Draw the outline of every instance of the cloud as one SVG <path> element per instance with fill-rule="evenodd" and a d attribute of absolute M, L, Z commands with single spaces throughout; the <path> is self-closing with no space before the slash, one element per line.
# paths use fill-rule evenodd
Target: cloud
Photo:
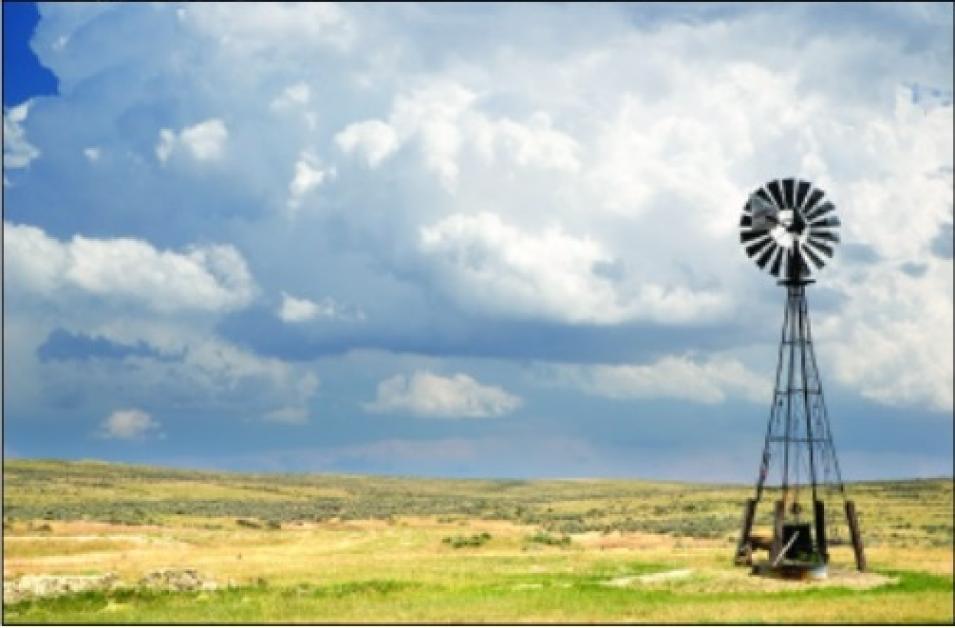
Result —
<path fill-rule="evenodd" d="M 311 92 L 307 83 L 303 82 L 298 82 L 289 86 L 269 104 L 273 110 L 279 111 L 308 104 L 311 97 Z"/>
<path fill-rule="evenodd" d="M 339 49 L 346 49 L 354 38 L 356 28 L 347 10 L 334 3 L 311 3 L 303 4 L 290 3 L 267 6 L 251 6 L 239 11 L 232 11 L 214 4 L 204 5 L 186 5 L 178 10 L 178 15 L 184 24 L 211 38 L 223 49 L 234 56 L 253 57 L 265 50 L 291 53 L 305 49 L 328 46 Z"/>
<path fill-rule="evenodd" d="M 291 425 L 299 425 L 307 423 L 309 415 L 307 408 L 291 406 L 285 406 L 266 413 L 264 417 L 267 421 Z"/>
<path fill-rule="evenodd" d="M 138 341 L 135 345 L 120 343 L 111 341 L 105 337 L 80 333 L 73 333 L 61 328 L 54 330 L 37 350 L 37 355 L 41 361 L 56 360 L 87 360 L 93 358 L 122 359 L 129 356 L 142 356 L 163 359 L 162 355 L 142 340 Z"/>
<path fill-rule="evenodd" d="M 952 222 L 940 224 L 938 233 L 931 243 L 931 250 L 937 256 L 943 259 L 951 260 L 955 251 L 955 230 Z"/>
<path fill-rule="evenodd" d="M 417 371 L 409 377 L 398 374 L 379 383 L 375 401 L 365 405 L 369 411 L 385 413 L 406 413 L 422 417 L 449 418 L 477 418 L 498 417 L 511 413 L 521 405 L 521 399 L 500 388 L 481 384 L 473 378 L 460 372 L 447 378 L 427 371 Z"/>
<path fill-rule="evenodd" d="M 844 290 L 848 297 L 843 308 L 824 317 L 814 328 L 818 354 L 832 356 L 835 377 L 843 384 L 857 390 L 866 398 L 894 406 L 923 406 L 950 413 L 953 407 L 953 370 L 952 349 L 954 345 L 952 301 L 953 296 L 952 267 L 950 262 L 928 257 L 917 274 L 886 272 L 884 265 L 841 280 L 852 285 Z"/>
<path fill-rule="evenodd" d="M 30 100 L 19 105 L 5 110 L 3 117 L 3 163 L 5 169 L 25 168 L 35 159 L 40 156 L 40 151 L 27 140 L 25 131 L 22 126 L 28 115 L 31 104 Z"/>
<path fill-rule="evenodd" d="M 650 364 L 604 365 L 559 365 L 550 367 L 550 374 L 557 382 L 575 387 L 588 394 L 615 399 L 641 399 L 664 398 L 677 399 L 704 404 L 719 404 L 735 398 L 755 403 L 769 403 L 772 385 L 767 376 L 754 373 L 737 360 L 720 357 L 711 357 L 707 359 L 694 359 L 688 356 L 666 356 Z"/>
<path fill-rule="evenodd" d="M 279 318 L 283 321 L 289 323 L 301 322 L 310 320 L 316 317 L 320 314 L 320 309 L 319 305 L 307 299 L 301 299 L 293 297 L 283 292 L 282 295 L 282 303 L 278 312 Z"/>
<path fill-rule="evenodd" d="M 483 164 L 503 163 L 522 168 L 536 168 L 574 173 L 580 170 L 579 145 L 573 137 L 555 128 L 550 115 L 542 111 L 533 112 L 524 123 L 505 116 L 493 116 L 475 107 L 479 95 L 455 81 L 434 80 L 395 97 L 387 121 L 372 119 L 350 124 L 334 137 L 341 150 L 347 154 L 355 152 L 363 155 L 369 168 L 373 169 L 404 145 L 417 144 L 425 168 L 436 176 L 446 189 L 452 190 L 457 187 L 460 163 L 466 151 Z"/>
<path fill-rule="evenodd" d="M 100 433 L 101 437 L 109 439 L 130 440 L 142 440 L 156 433 L 161 427 L 160 423 L 156 421 L 147 412 L 137 409 L 116 410 L 102 422 Z"/>
<path fill-rule="evenodd" d="M 299 208 L 305 196 L 311 191 L 335 177 L 336 173 L 335 168 L 323 169 L 317 165 L 317 158 L 304 151 L 295 165 L 295 173 L 289 185 L 289 193 L 288 208 L 293 212 Z"/>
<path fill-rule="evenodd" d="M 301 323 L 319 318 L 329 320 L 364 320 L 365 316 L 362 311 L 344 307 L 331 298 L 324 298 L 319 303 L 303 298 L 296 298 L 282 291 L 282 302 L 277 313 L 278 318 L 287 323 Z"/>
<path fill-rule="evenodd" d="M 313 412 L 312 403 L 320 387 L 320 380 L 311 367 L 260 356 L 224 341 L 208 330 L 170 320 L 157 319 L 142 315 L 107 317 L 95 316 L 93 327 L 66 334 L 54 331 L 35 353 L 26 353 L 31 343 L 13 342 L 7 349 L 18 363 L 16 404 L 55 408 L 60 413 L 78 414 L 100 408 L 104 402 L 164 409 L 163 414 L 171 422 L 184 417 L 191 421 L 200 416 L 211 422 L 217 418 L 229 421 L 254 420 L 306 423 Z M 21 331 L 25 329 L 19 318 L 8 321 Z M 22 372 L 36 377 L 37 381 L 22 380 Z"/>
<path fill-rule="evenodd" d="M 397 135 L 391 126 L 379 120 L 369 120 L 364 122 L 354 123 L 349 125 L 335 136 L 335 141 L 341 151 L 347 154 L 356 153 L 363 156 L 369 168 L 375 168 L 386 158 L 397 150 L 399 143 Z"/>
<path fill-rule="evenodd" d="M 225 143 L 229 136 L 228 130 L 222 120 L 213 118 L 181 130 L 178 134 L 169 129 L 160 129 L 159 134 L 159 141 L 155 149 L 156 156 L 161 162 L 165 163 L 175 151 L 182 147 L 197 161 L 213 161 L 219 159 L 223 156 Z"/>
<path fill-rule="evenodd" d="M 65 288 L 96 296 L 142 304 L 156 311 L 197 310 L 224 311 L 243 307 L 251 301 L 255 286 L 244 259 L 236 249 L 229 245 L 192 246 L 180 253 L 155 249 L 149 242 L 131 238 L 96 239 L 77 235 L 65 243 L 49 236 L 41 228 L 4 222 L 4 259 L 9 285 L 50 298 L 59 298 Z"/>
<path fill-rule="evenodd" d="M 723 314 L 727 304 L 723 295 L 704 290 L 694 291 L 678 286 L 666 286 L 650 282 L 621 284 L 605 270 L 618 264 L 605 247 L 592 238 L 571 235 L 554 226 L 527 232 L 506 223 L 496 214 L 484 212 L 474 215 L 454 214 L 420 230 L 419 249 L 429 260 L 440 283 L 462 306 L 499 315 L 540 318 L 571 323 L 611 324 L 644 319 L 665 323 L 679 323 Z"/>

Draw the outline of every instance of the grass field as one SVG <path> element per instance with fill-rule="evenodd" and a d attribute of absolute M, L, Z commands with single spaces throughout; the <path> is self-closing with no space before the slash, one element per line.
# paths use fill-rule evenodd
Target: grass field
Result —
<path fill-rule="evenodd" d="M 525 481 L 444 480 L 382 477 L 224 474 L 82 462 L 11 460 L 4 463 L 4 584 L 32 574 L 117 574 L 120 584 L 112 589 L 4 603 L 5 623 L 466 622 L 620 622 L 953 623 L 952 483 L 951 479 L 853 484 L 848 489 L 858 505 L 871 571 L 867 577 L 853 576 L 851 550 L 844 546 L 833 548 L 833 578 L 825 584 L 792 583 L 752 577 L 730 563 L 743 500 L 751 495 L 750 487 L 607 480 Z M 213 591 L 156 591 L 138 584 L 143 575 L 167 567 L 191 567 L 218 584 Z"/>

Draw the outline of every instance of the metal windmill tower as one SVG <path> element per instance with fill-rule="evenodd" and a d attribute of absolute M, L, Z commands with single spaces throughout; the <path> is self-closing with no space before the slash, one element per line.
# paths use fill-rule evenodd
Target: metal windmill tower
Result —
<path fill-rule="evenodd" d="M 865 570 L 865 558 L 854 503 L 847 497 L 838 464 L 811 335 L 805 287 L 813 283 L 812 273 L 822 268 L 834 252 L 840 224 L 833 203 L 827 200 L 824 192 L 805 181 L 791 178 L 771 181 L 753 192 L 744 206 L 740 224 L 740 240 L 747 255 L 786 288 L 786 298 L 773 397 L 754 497 L 746 502 L 736 558 L 737 564 L 752 564 L 753 550 L 769 550 L 769 562 L 761 566 L 775 573 L 804 577 L 824 575 L 829 559 L 829 545 L 839 543 L 835 517 L 827 521 L 826 504 L 842 501 L 858 569 Z M 753 526 L 761 500 L 773 503 L 771 536 L 753 534 Z"/>

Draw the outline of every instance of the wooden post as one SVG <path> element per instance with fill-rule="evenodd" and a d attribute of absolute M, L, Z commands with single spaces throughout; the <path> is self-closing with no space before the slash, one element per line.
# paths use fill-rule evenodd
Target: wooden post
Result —
<path fill-rule="evenodd" d="M 824 562 L 828 564 L 829 560 L 825 522 L 825 511 L 824 502 L 817 499 L 814 503 L 814 517 L 817 549 Z"/>
<path fill-rule="evenodd" d="M 750 536 L 755 513 L 756 503 L 755 499 L 751 498 L 746 501 L 744 508 L 741 533 L 739 538 L 735 560 L 737 564 L 751 564 L 752 560 L 752 547 L 750 541 Z"/>
<path fill-rule="evenodd" d="M 777 557 L 781 552 L 782 547 L 785 542 L 783 535 L 783 524 L 785 513 L 785 504 L 784 500 L 779 500 L 775 502 L 773 526 L 773 537 L 772 548 L 770 552 L 770 562 L 775 561 Z"/>
<path fill-rule="evenodd" d="M 856 561 L 857 569 L 861 572 L 866 570 L 866 560 L 854 502 L 848 499 L 845 503 L 845 510 L 850 531 Z"/>

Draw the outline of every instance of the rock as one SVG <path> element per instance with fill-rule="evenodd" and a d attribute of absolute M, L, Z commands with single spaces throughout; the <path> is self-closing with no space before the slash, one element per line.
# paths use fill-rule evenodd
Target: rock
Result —
<path fill-rule="evenodd" d="M 3 600 L 4 604 L 14 603 L 28 598 L 53 596 L 85 591 L 109 589 L 116 584 L 118 579 L 115 573 L 110 572 L 102 575 L 87 576 L 67 575 L 32 575 L 24 576 L 14 581 L 4 580 Z"/>
<path fill-rule="evenodd" d="M 179 591 L 214 590 L 218 588 L 218 584 L 212 579 L 201 576 L 195 568 L 165 568 L 148 573 L 139 582 L 140 586 L 162 590 Z"/>

